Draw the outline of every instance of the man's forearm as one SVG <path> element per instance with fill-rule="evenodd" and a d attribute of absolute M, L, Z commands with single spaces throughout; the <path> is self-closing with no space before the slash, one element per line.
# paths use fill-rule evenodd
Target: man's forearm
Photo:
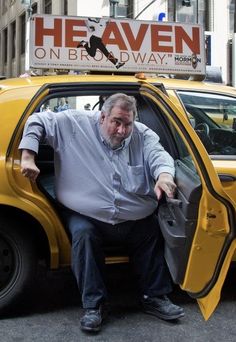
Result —
<path fill-rule="evenodd" d="M 22 151 L 21 162 L 21 172 L 23 176 L 28 177 L 31 181 L 35 182 L 35 181 L 38 176 L 40 172 L 35 163 L 35 157 L 36 153 L 33 151 L 27 149 L 23 149 Z"/>
<path fill-rule="evenodd" d="M 24 149 L 22 150 L 21 161 L 35 161 L 35 157 L 36 153 L 34 151 L 26 149 Z"/>

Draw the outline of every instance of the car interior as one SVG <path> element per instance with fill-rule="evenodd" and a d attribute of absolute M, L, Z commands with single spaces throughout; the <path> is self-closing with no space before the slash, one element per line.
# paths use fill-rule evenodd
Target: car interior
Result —
<path fill-rule="evenodd" d="M 192 105 L 187 104 L 185 107 L 187 111 L 191 116 L 191 121 L 193 126 L 195 130 L 199 136 L 207 151 L 211 155 L 236 155 L 236 131 L 230 130 L 226 128 L 221 127 L 207 116 L 203 109 L 197 107 Z"/>
<path fill-rule="evenodd" d="M 199 136 L 209 155 L 214 156 L 236 156 L 236 129 L 235 125 L 236 119 L 236 103 L 235 99 L 224 96 L 209 94 L 203 94 L 195 92 L 179 91 L 178 94 L 183 102 L 190 121 L 193 127 Z"/>

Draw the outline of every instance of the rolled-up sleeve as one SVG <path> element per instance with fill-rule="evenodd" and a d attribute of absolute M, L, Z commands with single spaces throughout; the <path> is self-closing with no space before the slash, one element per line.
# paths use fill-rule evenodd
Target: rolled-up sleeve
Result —
<path fill-rule="evenodd" d="M 66 117 L 64 112 L 59 113 L 47 112 L 41 112 L 39 113 L 35 113 L 30 116 L 27 121 L 24 128 L 22 139 L 19 146 L 19 149 L 28 149 L 38 153 L 39 145 L 40 141 L 43 141 L 51 146 L 56 150 L 59 148 L 59 141 L 58 137 L 62 134 L 60 134 L 59 120 L 63 125 L 63 122 Z"/>
<path fill-rule="evenodd" d="M 44 113 L 40 114 L 41 118 L 40 118 L 38 113 L 35 113 L 30 116 L 27 121 L 24 128 L 22 139 L 19 146 L 19 149 L 28 149 L 33 151 L 38 154 L 39 143 L 43 138 L 45 134 L 44 131 L 44 127 L 43 120 L 41 120 Z"/>

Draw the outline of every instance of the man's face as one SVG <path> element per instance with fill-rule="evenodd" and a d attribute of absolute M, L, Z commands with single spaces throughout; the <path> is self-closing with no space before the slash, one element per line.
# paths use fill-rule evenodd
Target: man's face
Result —
<path fill-rule="evenodd" d="M 128 112 L 123 110 L 117 105 L 112 108 L 110 115 L 106 113 L 102 112 L 100 122 L 101 132 L 103 137 L 113 150 L 120 147 L 122 143 L 131 133 L 133 128 L 134 120 L 134 115 L 132 111 Z"/>

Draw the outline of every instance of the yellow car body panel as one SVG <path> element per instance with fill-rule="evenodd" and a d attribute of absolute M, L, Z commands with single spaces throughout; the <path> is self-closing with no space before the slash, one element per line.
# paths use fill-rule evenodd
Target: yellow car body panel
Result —
<path fill-rule="evenodd" d="M 209 294 L 202 298 L 197 300 L 202 313 L 205 320 L 208 320 L 214 311 L 216 307 L 220 300 L 221 292 L 229 267 L 236 250 L 236 240 L 234 240 L 231 245 L 226 257 L 225 258 L 223 266 L 222 266 L 220 274 L 214 287 Z"/>
<path fill-rule="evenodd" d="M 217 173 L 217 174 L 222 175 L 232 175 L 236 178 L 236 160 L 212 160 L 212 162 Z M 234 203 L 234 204 L 236 208 L 236 182 L 234 181 L 226 178 L 226 181 L 222 180 L 221 184 L 222 184 L 224 190 Z"/>

